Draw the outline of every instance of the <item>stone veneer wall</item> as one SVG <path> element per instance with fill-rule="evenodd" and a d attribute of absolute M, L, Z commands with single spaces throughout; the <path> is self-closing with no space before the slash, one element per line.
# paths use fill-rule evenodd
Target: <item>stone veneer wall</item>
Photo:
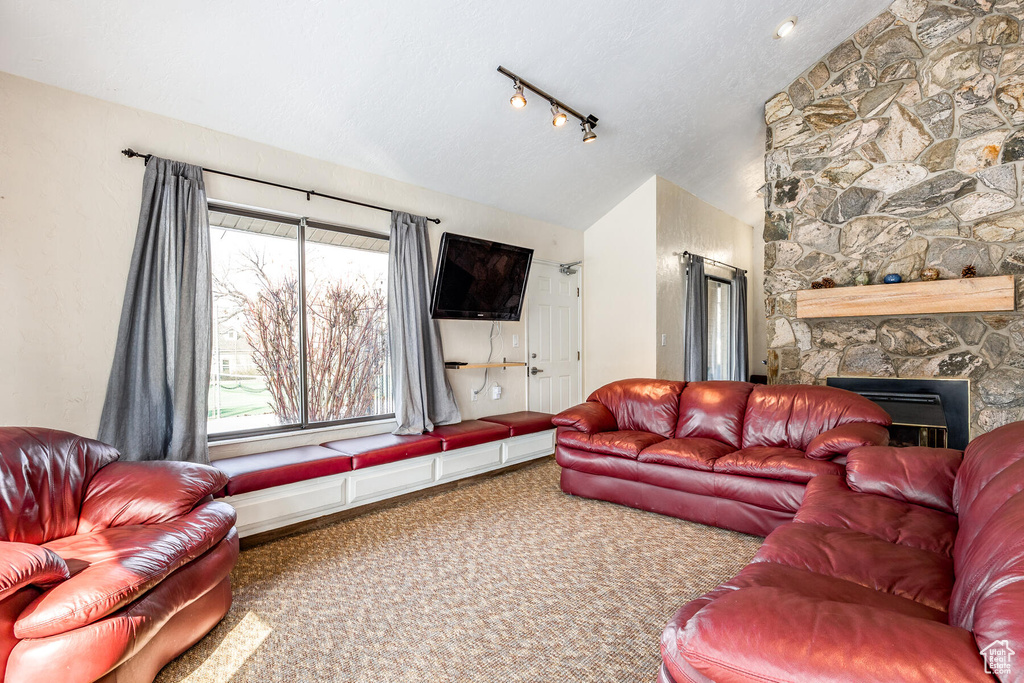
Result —
<path fill-rule="evenodd" d="M 959 278 L 963 265 L 975 265 L 978 275 L 1016 274 L 1019 312 L 1024 268 L 1024 218 L 1018 186 L 1024 150 L 1024 44 L 1021 40 L 1024 0 L 899 0 L 766 103 L 767 143 L 766 161 L 765 279 L 770 380 L 782 383 L 823 383 L 827 376 L 948 377 L 972 379 L 972 431 L 975 435 L 1024 417 L 1024 315 L 1015 313 L 797 320 L 795 292 L 826 276 L 847 287 L 863 269 L 875 284 L 890 271 L 915 281 L 925 266 L 937 267 L 943 278 Z"/>

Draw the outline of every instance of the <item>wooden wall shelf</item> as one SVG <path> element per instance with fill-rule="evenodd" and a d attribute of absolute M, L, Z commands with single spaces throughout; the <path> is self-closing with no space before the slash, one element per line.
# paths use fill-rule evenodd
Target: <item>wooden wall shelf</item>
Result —
<path fill-rule="evenodd" d="M 797 291 L 797 318 L 824 318 L 943 313 L 1015 311 L 1015 296 L 1014 275 L 963 279 L 928 281 Z"/>
<path fill-rule="evenodd" d="M 494 368 L 520 367 L 524 367 L 528 364 L 524 362 L 496 362 L 488 363 L 460 364 L 446 362 L 445 365 L 446 369 L 456 370 L 463 369 Z"/>

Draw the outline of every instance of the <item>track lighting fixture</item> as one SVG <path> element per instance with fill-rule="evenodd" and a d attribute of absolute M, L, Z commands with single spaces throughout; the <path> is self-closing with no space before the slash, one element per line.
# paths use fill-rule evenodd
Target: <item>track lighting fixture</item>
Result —
<path fill-rule="evenodd" d="M 596 134 L 592 131 L 591 124 L 587 121 L 581 122 L 581 127 L 584 133 L 583 138 L 583 143 L 588 143 L 592 142 L 597 139 Z"/>
<path fill-rule="evenodd" d="M 510 101 L 513 107 L 520 109 L 526 107 L 527 101 L 524 95 L 523 87 L 517 79 L 515 82 L 515 92 Z"/>
<path fill-rule="evenodd" d="M 559 109 L 558 105 L 553 103 L 551 109 L 552 117 L 552 125 L 556 127 L 561 127 L 567 122 L 567 115 Z"/>
<path fill-rule="evenodd" d="M 557 128 L 563 127 L 568 120 L 568 116 L 572 116 L 579 120 L 583 131 L 583 141 L 587 143 L 593 142 L 597 137 L 593 130 L 597 126 L 598 118 L 592 114 L 585 116 L 542 90 L 501 66 L 496 70 L 513 81 L 515 92 L 510 101 L 512 106 L 518 109 L 524 108 L 527 102 L 524 92 L 528 90 L 549 101 L 551 106 L 552 125 Z"/>

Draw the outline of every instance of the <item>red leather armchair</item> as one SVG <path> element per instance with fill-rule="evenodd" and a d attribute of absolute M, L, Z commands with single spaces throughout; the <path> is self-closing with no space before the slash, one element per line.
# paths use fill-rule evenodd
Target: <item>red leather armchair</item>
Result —
<path fill-rule="evenodd" d="M 846 454 L 856 447 L 888 444 L 889 415 L 876 404 L 854 393 L 830 387 L 799 385 L 757 386 L 745 382 L 713 381 L 688 383 L 650 379 L 631 379 L 612 383 L 594 391 L 585 403 L 569 409 L 552 418 L 557 431 L 556 459 L 561 467 L 561 487 L 566 493 L 598 499 L 762 536 L 793 518 L 808 482 L 818 475 L 842 475 Z"/>
<path fill-rule="evenodd" d="M 116 462 L 120 454 L 105 444 L 55 430 L 0 427 L 0 682 L 13 683 L 48 681 L 87 683 L 99 680 L 120 683 L 151 682 L 162 667 L 205 635 L 227 612 L 232 601 L 229 574 L 239 554 L 234 509 L 209 497 L 225 485 L 228 477 L 212 467 L 178 462 Z"/>
<path fill-rule="evenodd" d="M 663 633 L 661 683 L 716 681 L 873 681 L 899 683 L 1024 681 L 1024 421 L 997 429 L 972 441 L 965 452 L 923 448 L 857 448 L 849 454 L 845 477 L 825 476 L 814 479 L 794 520 L 770 534 L 750 565 L 720 587 L 682 607 Z M 985 659 L 996 652 L 1011 653 L 1009 662 Z"/>

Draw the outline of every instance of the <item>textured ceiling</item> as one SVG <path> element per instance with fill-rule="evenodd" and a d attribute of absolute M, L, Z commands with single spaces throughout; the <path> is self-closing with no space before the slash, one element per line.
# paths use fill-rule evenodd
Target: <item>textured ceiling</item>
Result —
<path fill-rule="evenodd" d="M 183 0 L 155 3 L 126 0 L 3 0 L 0 4 L 0 70 L 566 226 L 584 229 L 655 173 L 748 223 L 760 223 L 763 208 L 755 193 L 762 181 L 763 102 L 889 4 L 889 0 L 596 0 L 558 3 L 549 0 L 318 2 L 294 0 Z M 598 141 L 584 146 L 577 126 L 551 127 L 547 104 L 534 97 L 523 111 L 510 108 L 511 83 L 494 70 L 501 63 L 581 111 L 599 116 Z M 773 28 L 789 15 L 800 16 L 798 28 L 785 40 L 772 40 Z"/>

